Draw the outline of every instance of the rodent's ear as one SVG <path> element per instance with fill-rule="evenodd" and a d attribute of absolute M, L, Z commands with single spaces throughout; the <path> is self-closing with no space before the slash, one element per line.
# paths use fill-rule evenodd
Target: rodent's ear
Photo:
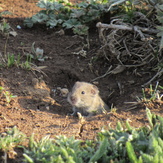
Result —
<path fill-rule="evenodd" d="M 81 84 L 82 83 L 78 81 L 76 82 L 75 83 L 75 87 L 78 88 Z"/>
<path fill-rule="evenodd" d="M 94 85 L 93 84 L 91 91 L 92 94 L 94 95 L 99 93 L 98 87 Z"/>
<path fill-rule="evenodd" d="M 81 83 L 78 81 L 76 81 L 75 84 L 77 84 L 77 85 Z"/>

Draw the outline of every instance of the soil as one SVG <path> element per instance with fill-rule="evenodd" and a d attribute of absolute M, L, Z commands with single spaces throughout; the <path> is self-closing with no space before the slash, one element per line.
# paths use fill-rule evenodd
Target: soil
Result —
<path fill-rule="evenodd" d="M 20 56 L 21 63 L 11 67 L 5 68 L 1 66 L 0 71 L 0 85 L 11 94 L 15 96 L 8 103 L 5 97 L 0 96 L 0 133 L 1 133 L 12 127 L 17 126 L 19 130 L 29 136 L 34 132 L 36 140 L 50 134 L 53 139 L 57 135 L 64 135 L 68 137 L 73 136 L 78 139 L 86 140 L 87 139 L 95 139 L 96 135 L 103 127 L 108 128 L 108 126 L 115 127 L 118 120 L 124 124 L 127 119 L 133 127 L 139 127 L 148 125 L 145 108 L 145 105 L 141 104 L 138 105 L 133 109 L 124 102 L 133 102 L 137 101 L 135 96 L 142 97 L 142 85 L 152 78 L 152 73 L 137 76 L 134 74 L 132 69 L 128 69 L 121 73 L 107 76 L 97 81 L 96 83 L 100 91 L 100 95 L 109 106 L 114 108 L 110 113 L 87 117 L 85 121 L 81 123 L 78 117 L 74 117 L 69 115 L 72 111 L 71 107 L 66 98 L 60 93 L 60 88 L 66 88 L 70 90 L 73 85 L 76 81 L 84 81 L 88 82 L 97 77 L 97 71 L 100 76 L 108 70 L 107 60 L 101 59 L 91 65 L 92 57 L 97 54 L 100 44 L 98 37 L 98 32 L 96 29 L 90 32 L 90 50 L 87 49 L 87 56 L 85 57 L 75 54 L 81 50 L 86 43 L 85 39 L 75 35 L 73 35 L 71 31 L 66 31 L 64 35 L 57 33 L 59 29 L 51 29 L 47 28 L 43 25 L 36 25 L 30 29 L 23 26 L 23 22 L 24 18 L 32 16 L 40 10 L 36 5 L 36 0 L 0 0 L 0 7 L 3 11 L 7 10 L 13 13 L 13 15 L 5 16 L 5 18 L 12 28 L 19 34 L 15 37 L 10 35 L 8 38 L 0 34 L 0 50 L 1 60 L 5 58 L 5 54 L 13 54 L 16 56 Z M 31 52 L 31 46 L 35 42 L 35 48 L 40 48 L 44 50 L 44 54 L 47 58 L 42 62 L 35 60 L 32 61 L 31 69 L 29 70 L 23 67 L 23 63 L 27 60 L 25 54 Z M 148 106 L 153 113 L 163 115 L 163 105 L 159 102 L 155 102 Z M 163 85 L 163 80 L 160 80 L 160 85 Z M 16 28 L 19 25 L 21 29 Z"/>

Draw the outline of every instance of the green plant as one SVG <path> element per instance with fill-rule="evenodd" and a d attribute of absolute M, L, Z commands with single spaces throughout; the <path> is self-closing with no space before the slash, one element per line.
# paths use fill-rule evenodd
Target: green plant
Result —
<path fill-rule="evenodd" d="M 75 160 L 79 159 L 79 163 L 80 161 L 80 159 L 76 157 L 76 155 L 80 149 L 78 149 L 80 141 L 75 140 L 72 138 L 69 139 L 63 136 L 57 137 L 56 142 L 52 139 L 49 138 L 49 136 L 47 136 L 41 139 L 38 143 L 34 141 L 33 136 L 31 136 L 29 144 L 29 149 L 26 149 L 24 154 L 23 154 L 25 158 L 24 162 L 29 162 L 33 163 L 38 162 L 44 162 L 48 163 L 57 162 L 67 162 Z"/>
<path fill-rule="evenodd" d="M 56 140 L 52 139 L 50 139 L 48 135 L 42 139 L 38 142 L 34 141 L 34 140 L 33 136 L 31 136 L 29 144 L 29 149 L 25 149 L 25 153 L 23 154 L 25 158 L 25 162 L 35 163 L 36 162 L 44 162 L 48 163 L 57 162 L 77 162 L 81 163 L 88 162 L 94 162 L 100 159 L 106 155 L 107 150 L 106 150 L 108 143 L 107 144 L 107 139 L 100 140 L 97 144 L 94 144 L 93 141 L 89 141 L 83 142 L 79 140 L 75 140 L 72 136 L 71 138 L 67 138 L 64 136 L 57 136 Z"/>
<path fill-rule="evenodd" d="M 6 19 L 2 19 L 2 22 L 0 24 L 0 33 L 1 33 L 6 36 L 10 35 L 9 34 L 15 37 L 17 34 L 11 27 L 9 24 L 10 23 L 7 23 Z M 12 13 L 8 11 L 2 11 L 4 12 L 0 12 L 0 18 L 4 15 L 12 15 Z"/>
<path fill-rule="evenodd" d="M 4 87 L 0 86 L 0 98 L 5 98 L 5 102 L 6 100 L 7 104 L 10 103 L 12 98 L 16 97 L 17 96 L 13 95 L 8 91 L 6 91 Z"/>
<path fill-rule="evenodd" d="M 114 107 L 112 103 L 110 110 L 111 113 L 116 113 L 117 109 L 115 106 Z"/>
<path fill-rule="evenodd" d="M 134 160 L 139 163 L 147 162 L 149 163 L 162 162 L 163 158 L 163 130 L 162 132 L 163 124 L 163 118 L 159 116 L 157 116 L 153 114 L 152 115 L 148 108 L 147 111 L 147 116 L 150 123 L 151 127 L 148 134 L 146 138 L 147 144 L 146 148 L 144 151 L 143 149 L 139 150 L 139 154 L 136 154 L 135 147 L 132 141 L 126 143 L 128 155 L 131 161 L 134 162 Z"/>
<path fill-rule="evenodd" d="M 125 1 L 122 5 L 122 12 L 124 12 L 123 16 L 124 22 L 128 22 L 133 23 L 133 21 L 134 15 L 136 11 L 135 0 L 129 0 Z"/>
<path fill-rule="evenodd" d="M 16 54 L 12 54 L 8 53 L 7 56 L 8 57 L 4 60 L 8 60 L 6 62 L 6 66 L 9 67 L 17 66 L 21 66 L 20 58 L 21 60 L 21 57 L 19 53 L 16 58 L 15 55 Z"/>
<path fill-rule="evenodd" d="M 0 24 L 0 32 L 5 35 L 9 34 L 9 32 L 11 29 L 10 24 L 9 26 L 9 22 L 8 24 L 4 18 Z"/>
<path fill-rule="evenodd" d="M 84 1 L 75 5 L 73 5 L 68 1 L 48 1 L 40 0 L 37 5 L 41 8 L 45 8 L 45 10 L 42 10 L 38 13 L 30 18 L 25 19 L 24 24 L 29 27 L 32 27 L 35 23 L 39 23 L 46 24 L 46 26 L 53 27 L 60 26 L 66 29 L 72 29 L 75 34 L 83 35 L 87 35 L 88 34 L 89 26 L 92 22 L 99 20 L 105 14 L 109 12 L 108 9 L 108 3 L 105 2 L 107 1 L 97 0 L 99 1 L 95 0 L 96 1 L 90 0 Z"/>
<path fill-rule="evenodd" d="M 32 66 L 32 59 L 31 55 L 27 55 L 26 59 L 25 61 L 21 61 L 21 57 L 20 53 L 16 56 L 17 55 L 8 53 L 7 56 L 6 55 L 4 59 L 3 57 L 3 61 L 2 66 L 5 67 L 7 66 L 9 68 L 15 66 L 20 67 L 24 69 L 30 70 Z M 47 57 L 45 57 L 39 56 L 38 61 L 39 59 L 42 60 Z"/>
<path fill-rule="evenodd" d="M 50 138 L 50 135 L 43 138 L 39 141 L 34 141 L 34 134 L 30 137 L 29 142 L 29 146 L 24 148 L 24 162 L 33 163 L 39 163 L 37 162 L 46 163 L 61 163 L 68 162 L 75 163 L 77 162 L 82 163 L 103 162 L 107 162 L 124 163 L 128 162 L 135 163 L 161 163 L 163 159 L 163 118 L 157 115 L 151 113 L 149 109 L 146 110 L 147 117 L 149 121 L 149 126 L 138 128 L 131 127 L 127 120 L 126 124 L 118 122 L 115 130 L 110 127 L 106 130 L 102 129 L 95 140 L 89 140 L 83 141 L 74 139 L 73 137 L 69 138 L 62 136 L 58 136 L 54 139 Z M 0 139 L 0 150 L 5 153 L 4 159 L 7 163 L 7 154 L 15 152 L 14 148 L 21 144 L 26 137 L 15 127 L 6 133 L 1 134 Z"/>
<path fill-rule="evenodd" d="M 25 62 L 21 63 L 21 67 L 28 70 L 31 70 L 31 57 L 29 56 L 27 56 L 27 58 Z"/>
<path fill-rule="evenodd" d="M 14 54 L 10 54 L 12 55 L 8 54 L 7 59 L 7 67 L 11 67 L 14 66 L 15 62 L 15 58 Z"/>
<path fill-rule="evenodd" d="M 157 82 L 155 87 L 154 90 L 152 85 L 151 84 L 149 89 L 147 88 L 142 88 L 142 92 L 143 96 L 142 98 L 138 98 L 137 96 L 138 102 L 148 103 L 157 101 L 158 102 L 162 100 L 163 94 L 162 95 L 160 90 L 163 90 L 163 87 L 158 85 L 160 84 Z"/>
<path fill-rule="evenodd" d="M 26 56 L 30 58 L 30 60 L 33 59 L 37 60 L 42 62 L 46 60 L 45 59 L 49 58 L 45 56 L 43 56 L 44 50 L 37 47 L 36 49 L 35 47 L 35 43 L 34 41 L 31 47 L 31 53 L 25 53 Z"/>
<path fill-rule="evenodd" d="M 2 11 L 4 12 L 0 12 L 0 17 L 1 17 L 5 15 L 12 15 L 12 13 L 8 11 Z"/>
<path fill-rule="evenodd" d="M 109 128 L 108 130 L 102 130 L 98 135 L 97 139 L 93 141 L 87 141 L 83 142 L 72 138 L 67 138 L 63 136 L 58 136 L 56 140 L 48 138 L 49 136 L 45 137 L 38 142 L 34 141 L 34 137 L 33 136 L 30 138 L 29 147 L 30 148 L 26 149 L 24 154 L 25 160 L 23 161 L 32 163 L 37 162 L 73 162 L 77 162 L 81 163 L 86 162 L 92 163 L 93 162 L 117 162 L 121 163 L 130 162 L 142 162 L 143 159 L 145 163 L 148 159 L 144 158 L 148 155 L 154 156 L 154 151 L 157 149 L 154 143 L 157 141 L 156 140 L 160 142 L 155 144 L 160 148 L 161 139 L 163 138 L 163 133 L 162 129 L 163 125 L 163 118 L 152 114 L 148 108 L 146 111 L 150 123 L 150 127 L 135 128 L 130 126 L 127 120 L 123 128 L 122 123 L 118 122 L 116 128 L 116 129 Z M 158 153 L 160 161 L 162 158 L 161 148 Z"/>
<path fill-rule="evenodd" d="M 14 127 L 10 130 L 7 131 L 7 133 L 4 133 L 0 135 L 0 149 L 3 153 L 4 151 L 4 162 L 7 163 L 7 155 L 11 156 L 10 155 L 11 153 L 15 155 L 17 155 L 17 154 L 14 150 L 14 148 L 24 141 L 25 137 L 25 135 L 17 129 L 16 125 L 15 127 Z"/>

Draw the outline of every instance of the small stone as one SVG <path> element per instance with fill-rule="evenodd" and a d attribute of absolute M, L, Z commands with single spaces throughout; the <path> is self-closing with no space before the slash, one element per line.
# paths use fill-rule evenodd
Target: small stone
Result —
<path fill-rule="evenodd" d="M 62 97 L 67 97 L 67 96 L 69 92 L 67 88 L 63 88 L 60 90 Z"/>
<path fill-rule="evenodd" d="M 19 25 L 17 25 L 17 29 L 21 29 L 21 26 Z"/>

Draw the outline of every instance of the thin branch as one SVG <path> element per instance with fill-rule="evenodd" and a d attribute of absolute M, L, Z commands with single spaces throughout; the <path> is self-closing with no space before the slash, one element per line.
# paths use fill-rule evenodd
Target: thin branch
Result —
<path fill-rule="evenodd" d="M 163 71 L 163 68 L 153 76 L 148 82 L 141 86 L 143 86 L 143 87 L 148 85 L 154 80 L 156 79 L 154 78 L 158 78 L 157 77 L 162 75 Z"/>
<path fill-rule="evenodd" d="M 91 80 L 91 82 L 92 82 L 99 79 L 103 78 L 109 74 L 112 74 L 110 72 L 112 71 L 110 71 L 112 67 L 111 65 L 106 72 L 104 75 L 103 73 L 103 75 Z"/>
<path fill-rule="evenodd" d="M 110 11 L 110 9 L 114 6 L 118 5 L 126 1 L 127 0 L 120 0 L 114 3 L 109 6 L 108 11 Z"/>
<path fill-rule="evenodd" d="M 125 25 L 121 25 L 109 24 L 105 24 L 100 22 L 99 21 L 96 25 L 97 28 L 101 28 L 102 30 L 102 28 L 107 29 L 111 29 L 109 28 L 114 29 L 124 30 L 133 31 L 137 32 L 140 36 L 142 41 L 145 41 L 146 39 L 142 32 L 153 33 L 153 34 L 157 34 L 159 31 L 154 29 L 144 28 L 137 26 L 129 27 L 131 26 Z"/>

